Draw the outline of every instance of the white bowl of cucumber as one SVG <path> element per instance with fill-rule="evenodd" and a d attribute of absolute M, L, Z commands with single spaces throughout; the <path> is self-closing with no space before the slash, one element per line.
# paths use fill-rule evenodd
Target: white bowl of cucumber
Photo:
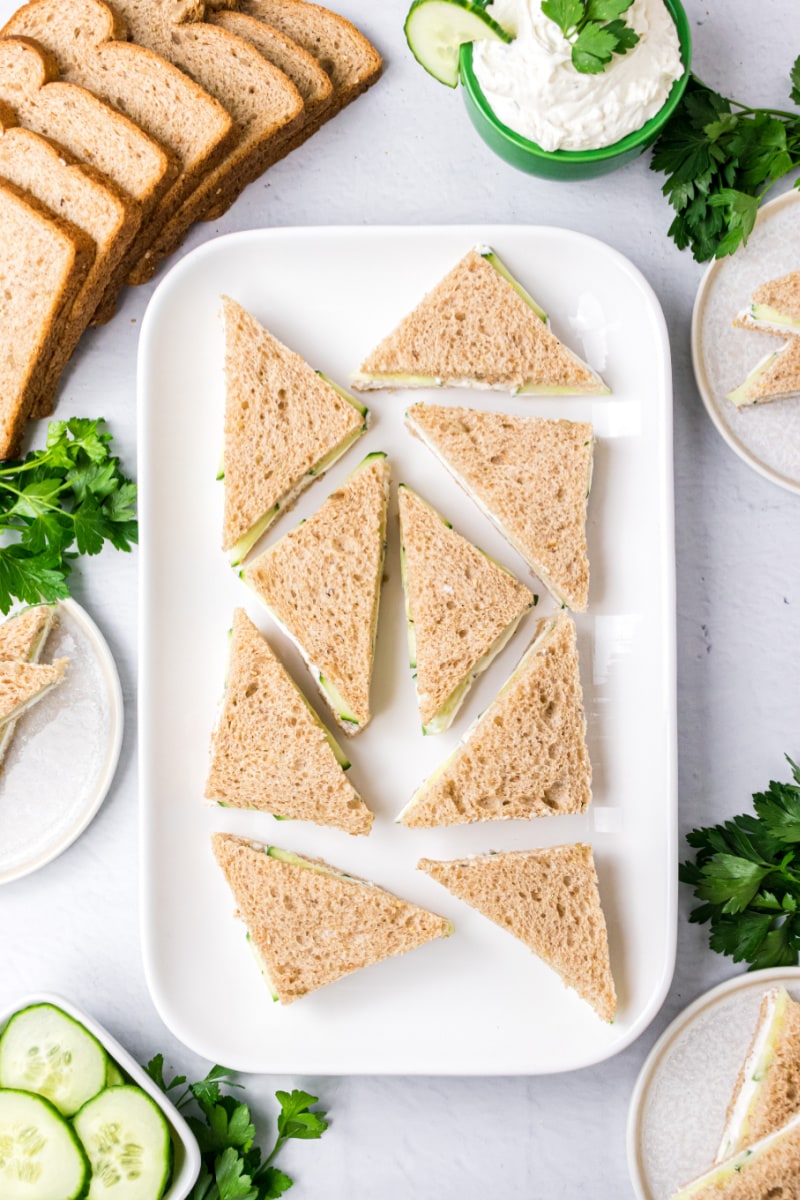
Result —
<path fill-rule="evenodd" d="M 112 1200 L 119 1194 L 127 1200 L 186 1200 L 201 1170 L 199 1149 L 191 1130 L 177 1109 L 124 1048 L 90 1016 L 59 996 L 38 993 L 0 1011 L 0 1144 L 5 1150 L 0 1162 L 0 1196 L 13 1195 L 33 1200 L 93 1200 L 96 1195 Z"/>

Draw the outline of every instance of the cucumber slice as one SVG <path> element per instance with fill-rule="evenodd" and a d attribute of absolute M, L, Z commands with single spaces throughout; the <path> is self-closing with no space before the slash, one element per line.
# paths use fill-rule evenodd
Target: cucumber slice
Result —
<path fill-rule="evenodd" d="M 0 1087 L 31 1091 L 45 1097 L 65 1116 L 70 1116 L 106 1086 L 107 1056 L 102 1046 L 81 1024 L 54 1006 L 41 1003 L 22 1010 L 12 1017 L 0 1038 Z"/>
<path fill-rule="evenodd" d="M 107 1065 L 105 1087 L 121 1086 L 128 1082 L 119 1067 L 110 1058 Z"/>
<path fill-rule="evenodd" d="M 159 1107 L 143 1090 L 133 1086 L 118 1086 L 106 1090 L 83 1106 L 74 1119 L 74 1127 L 90 1159 L 92 1170 L 92 1179 L 88 1194 L 89 1200 L 160 1200 L 169 1180 L 172 1162 L 172 1146 L 167 1122 Z"/>
<path fill-rule="evenodd" d="M 460 45 L 480 40 L 493 40 L 509 43 L 513 40 L 511 35 L 472 0 L 414 0 L 407 16 L 404 28 L 409 48 L 419 63 L 439 81 L 453 88 L 458 85 Z"/>
<path fill-rule="evenodd" d="M 13 1089 L 0 1090 L 0 1194 L 4 1200 L 80 1200 L 87 1195 L 90 1176 L 90 1166 L 84 1150 L 71 1127 L 50 1102 L 37 1095 Z"/>

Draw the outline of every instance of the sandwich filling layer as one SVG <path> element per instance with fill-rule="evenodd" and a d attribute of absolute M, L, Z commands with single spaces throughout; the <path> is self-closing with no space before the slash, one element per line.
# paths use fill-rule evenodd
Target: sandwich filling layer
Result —
<path fill-rule="evenodd" d="M 742 1073 L 743 1081 L 729 1115 L 715 1162 L 722 1163 L 747 1143 L 748 1124 L 766 1074 L 773 1060 L 775 1044 L 780 1037 L 784 1021 L 788 996 L 784 988 L 771 989 L 765 999 L 765 1009 Z"/>
<path fill-rule="evenodd" d="M 729 1195 L 749 1200 L 753 1197 L 784 1196 L 783 1187 L 788 1181 L 781 1151 L 787 1150 L 795 1163 L 800 1153 L 800 1113 L 785 1125 L 751 1146 L 740 1151 L 687 1185 L 673 1196 L 671 1200 L 707 1200 L 729 1194 L 726 1185 L 735 1185 L 736 1190 Z M 749 1190 L 751 1178 L 758 1174 L 757 1189 L 763 1186 L 763 1190 Z M 795 1170 L 790 1166 L 792 1180 L 796 1178 Z M 787 1200 L 794 1192 L 786 1192 Z"/>

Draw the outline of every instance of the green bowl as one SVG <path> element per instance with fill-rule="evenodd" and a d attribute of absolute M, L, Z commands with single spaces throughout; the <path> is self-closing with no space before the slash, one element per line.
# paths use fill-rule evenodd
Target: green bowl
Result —
<path fill-rule="evenodd" d="M 676 25 L 685 72 L 674 84 L 663 107 L 639 129 L 613 144 L 596 150 L 570 151 L 547 151 L 500 122 L 487 101 L 474 72 L 472 44 L 462 45 L 460 56 L 460 76 L 468 115 L 481 137 L 495 153 L 516 168 L 539 177 L 562 181 L 595 178 L 616 170 L 641 155 L 656 139 L 675 110 L 686 88 L 690 74 L 691 36 L 688 18 L 679 0 L 664 0 Z"/>

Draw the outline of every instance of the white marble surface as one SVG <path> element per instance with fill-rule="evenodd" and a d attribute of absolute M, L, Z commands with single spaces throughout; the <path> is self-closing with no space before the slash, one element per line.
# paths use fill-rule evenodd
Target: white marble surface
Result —
<path fill-rule="evenodd" d="M 690 309 L 702 269 L 665 237 L 671 213 L 659 193 L 660 181 L 642 161 L 603 181 L 564 185 L 535 181 L 501 164 L 477 139 L 462 110 L 460 97 L 427 78 L 413 62 L 402 39 L 405 0 L 338 0 L 339 7 L 372 35 L 386 57 L 386 75 L 375 89 L 252 187 L 219 224 L 196 229 L 189 246 L 221 232 L 265 225 L 478 221 L 562 224 L 601 237 L 633 259 L 658 291 L 671 330 L 675 381 L 675 448 L 677 523 L 681 830 L 745 809 L 750 793 L 782 770 L 782 752 L 800 755 L 800 500 L 759 478 L 730 453 L 707 420 L 693 383 L 689 354 Z M 644 1055 L 667 1022 L 697 994 L 739 969 L 707 950 L 706 931 L 687 925 L 689 897 L 680 895 L 678 966 L 665 1009 L 640 1041 L 614 1061 L 567 1076 L 527 1079 L 448 1079 L 358 1078 L 294 1080 L 322 1096 L 335 1122 L 323 1141 L 291 1148 L 284 1157 L 298 1197 L 397 1200 L 412 1195 L 447 1200 L 480 1200 L 489 1193 L 512 1200 L 619 1199 L 630 1194 L 623 1142 L 628 1099 Z M 104 630 L 118 662 L 128 709 L 126 737 L 116 783 L 99 817 L 76 845 L 42 872 L 0 890 L 0 1003 L 38 989 L 59 990 L 90 1010 L 143 1060 L 160 1048 L 175 1066 L 193 1072 L 203 1068 L 163 1027 L 149 999 L 141 967 L 137 914 L 136 647 L 136 558 L 109 553 L 76 569 L 73 589 Z M 788 70 L 800 43 L 795 0 L 771 0 L 755 9 L 749 0 L 689 1 L 699 75 L 730 94 L 786 107 Z M 126 466 L 135 467 L 135 357 L 138 328 L 152 286 L 129 292 L 114 323 L 86 337 L 62 390 L 59 414 L 107 415 Z M 287 1080 L 250 1079 L 247 1091 L 267 1118 L 273 1090 Z"/>

